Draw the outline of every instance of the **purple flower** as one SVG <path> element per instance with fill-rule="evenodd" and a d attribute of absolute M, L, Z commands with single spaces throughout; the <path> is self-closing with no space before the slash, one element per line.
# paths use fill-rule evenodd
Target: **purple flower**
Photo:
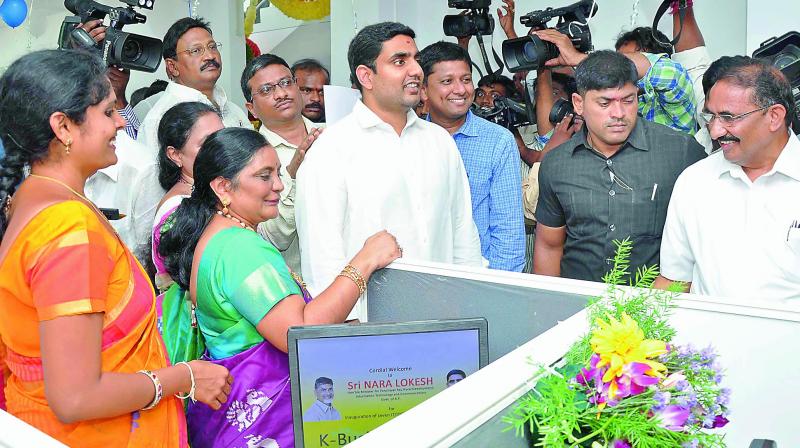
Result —
<path fill-rule="evenodd" d="M 684 448 L 698 448 L 699 446 L 699 441 L 696 439 L 692 439 L 691 441 L 687 442 L 686 442 L 681 446 Z"/>
<path fill-rule="evenodd" d="M 610 448 L 632 448 L 630 444 L 625 440 L 621 439 L 615 439 L 610 446 Z"/>
<path fill-rule="evenodd" d="M 654 401 L 656 401 L 656 405 L 654 409 L 656 408 L 660 409 L 666 406 L 669 401 L 671 396 L 669 392 L 657 391 L 653 396 Z"/>
<path fill-rule="evenodd" d="M 714 420 L 713 424 L 710 428 L 720 428 L 725 426 L 729 421 L 727 418 L 722 415 L 717 415 Z"/>
<path fill-rule="evenodd" d="M 676 431 L 682 431 L 686 422 L 691 414 L 689 409 L 675 405 L 668 405 L 662 409 L 654 412 L 654 418 L 659 419 L 659 425 L 669 430 Z"/>

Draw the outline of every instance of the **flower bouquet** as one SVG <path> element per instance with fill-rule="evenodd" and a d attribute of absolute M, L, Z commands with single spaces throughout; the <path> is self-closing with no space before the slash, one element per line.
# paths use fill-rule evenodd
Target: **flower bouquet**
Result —
<path fill-rule="evenodd" d="M 698 350 L 690 346 L 678 346 L 671 342 L 675 332 L 667 322 L 672 309 L 675 292 L 646 289 L 626 289 L 618 286 L 628 273 L 631 242 L 616 242 L 618 249 L 613 269 L 603 279 L 609 286 L 607 297 L 595 299 L 587 308 L 590 332 L 573 345 L 557 367 L 540 366 L 534 390 L 520 400 L 512 412 L 503 419 L 521 435 L 529 428 L 536 446 L 604 448 L 725 447 L 723 436 L 706 431 L 727 424 L 729 391 L 721 386 L 722 373 L 712 348 Z M 631 287 L 650 287 L 658 271 L 652 267 L 638 270 Z"/>

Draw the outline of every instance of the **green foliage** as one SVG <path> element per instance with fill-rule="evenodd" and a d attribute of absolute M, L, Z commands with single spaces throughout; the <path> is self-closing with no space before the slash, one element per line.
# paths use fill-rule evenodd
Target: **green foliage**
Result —
<path fill-rule="evenodd" d="M 609 286 L 604 296 L 591 299 L 587 309 L 590 331 L 573 344 L 563 358 L 564 365 L 556 369 L 539 365 L 535 377 L 536 385 L 503 420 L 520 436 L 528 429 L 533 434 L 536 447 L 590 447 L 593 440 L 608 443 L 616 439 L 628 439 L 635 448 L 677 447 L 696 439 L 703 448 L 724 448 L 723 436 L 701 432 L 700 424 L 688 426 L 686 431 L 679 432 L 663 429 L 648 410 L 656 405 L 652 388 L 638 395 L 626 397 L 617 404 L 600 409 L 588 401 L 582 387 L 573 380 L 580 369 L 588 365 L 593 353 L 590 343 L 591 333 L 598 319 L 607 321 L 610 315 L 619 320 L 626 314 L 636 321 L 645 338 L 670 342 L 676 333 L 667 322 L 674 307 L 673 300 L 677 292 L 682 291 L 683 284 L 675 284 L 667 291 L 649 289 L 659 272 L 656 266 L 638 268 L 632 279 L 629 274 L 632 243 L 629 239 L 614 242 L 617 247 L 612 270 L 602 279 Z M 714 373 L 707 365 L 707 370 L 686 376 L 690 383 L 698 385 L 697 398 L 701 404 L 710 406 L 719 393 L 719 387 L 713 377 Z M 665 359 L 669 368 L 686 367 L 676 365 L 678 357 Z"/>

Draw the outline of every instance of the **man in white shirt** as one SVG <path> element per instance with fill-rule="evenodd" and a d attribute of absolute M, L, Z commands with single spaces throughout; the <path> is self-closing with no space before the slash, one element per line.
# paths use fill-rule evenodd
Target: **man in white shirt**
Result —
<path fill-rule="evenodd" d="M 276 247 L 280 250 L 287 264 L 292 271 L 300 273 L 300 251 L 295 222 L 295 180 L 297 171 L 307 151 L 320 132 L 316 125 L 302 115 L 303 103 L 297 83 L 287 63 L 280 57 L 270 54 L 264 54 L 253 59 L 246 65 L 241 78 L 241 86 L 248 110 L 263 123 L 259 131 L 276 150 L 281 164 L 280 177 L 284 186 L 278 206 L 279 216 L 259 224 L 258 231 Z"/>
<path fill-rule="evenodd" d="M 229 101 L 222 87 L 216 85 L 222 70 L 222 60 L 219 52 L 220 44 L 214 40 L 208 23 L 199 18 L 185 17 L 174 23 L 167 32 L 163 40 L 163 48 L 162 52 L 170 82 L 163 94 L 144 118 L 138 132 L 137 141 L 145 145 L 155 158 L 159 147 L 157 133 L 160 120 L 167 110 L 179 102 L 198 101 L 213 106 L 219 113 L 226 127 L 243 127 L 250 126 L 246 113 L 237 105 Z"/>
<path fill-rule="evenodd" d="M 800 176 L 800 142 L 789 130 L 794 103 L 790 85 L 781 72 L 766 62 L 741 56 L 737 62 L 722 69 L 706 100 L 705 115 L 711 137 L 720 144 L 721 150 L 685 170 L 676 182 L 670 203 L 661 246 L 661 275 L 653 286 L 664 288 L 676 280 L 688 283 L 691 291 L 695 293 L 742 299 L 764 304 L 800 305 Z"/>
<path fill-rule="evenodd" d="M 301 247 L 303 276 L 312 294 L 318 294 L 328 286 L 370 235 L 384 228 L 395 235 L 407 258 L 477 266 L 483 265 L 478 234 L 472 219 L 470 191 L 462 160 L 452 137 L 442 128 L 417 117 L 412 108 L 419 103 L 423 73 L 416 59 L 418 53 L 413 30 L 399 23 L 385 22 L 364 27 L 351 41 L 348 52 L 351 80 L 361 91 L 363 100 L 356 102 L 352 113 L 327 128 L 298 171 L 296 211 L 297 228 Z M 361 298 L 349 316 L 366 319 L 366 306 Z"/>
<path fill-rule="evenodd" d="M 142 264 L 146 264 L 150 248 L 150 235 L 157 206 L 164 193 L 159 184 L 157 163 L 139 143 L 132 139 L 124 130 L 116 132 L 116 152 L 118 160 L 116 164 L 100 170 L 88 179 L 85 186 L 85 195 L 100 208 L 118 210 L 120 219 L 111 219 L 111 223 L 123 241 L 127 245 Z"/>

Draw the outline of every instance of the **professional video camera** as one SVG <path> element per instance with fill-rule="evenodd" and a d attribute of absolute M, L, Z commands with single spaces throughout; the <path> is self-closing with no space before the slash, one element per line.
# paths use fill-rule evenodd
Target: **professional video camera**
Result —
<path fill-rule="evenodd" d="M 91 0 L 64 0 L 65 7 L 76 16 L 68 16 L 62 24 L 59 36 L 59 48 L 65 49 L 77 46 L 96 50 L 100 52 L 106 65 L 148 72 L 155 72 L 161 61 L 162 42 L 158 39 L 121 31 L 124 25 L 146 22 L 146 17 L 133 9 L 134 6 L 152 10 L 155 0 L 119 0 L 128 7 L 115 7 L 107 6 Z M 91 20 L 104 19 L 108 16 L 109 20 L 104 40 L 96 44 L 88 33 L 77 25 Z"/>
<path fill-rule="evenodd" d="M 474 114 L 480 117 L 504 127 L 505 128 L 511 130 L 518 127 L 529 125 L 535 121 L 528 113 L 529 108 L 523 103 L 504 97 L 499 97 L 494 100 L 494 107 L 490 108 L 486 107 L 481 107 L 474 103 L 471 107 Z"/>
<path fill-rule="evenodd" d="M 795 133 L 800 134 L 800 33 L 796 31 L 791 31 L 779 37 L 774 37 L 762 43 L 760 47 L 753 52 L 753 57 L 765 59 L 769 61 L 784 74 L 791 84 L 795 110 L 787 112 L 792 114 L 792 122 Z"/>
<path fill-rule="evenodd" d="M 593 49 L 591 42 L 591 34 L 587 23 L 587 19 L 594 16 L 598 9 L 595 0 L 582 0 L 574 4 L 559 8 L 548 8 L 544 10 L 534 11 L 520 17 L 521 24 L 533 28 L 547 28 L 547 23 L 554 18 L 558 18 L 557 24 L 553 28 L 568 36 L 579 51 L 587 52 Z M 559 53 L 558 49 L 554 44 L 541 40 L 538 36 L 530 35 L 527 36 L 503 41 L 502 48 L 503 58 L 509 71 L 514 72 L 538 69 L 544 66 L 546 61 L 558 57 Z"/>
<path fill-rule="evenodd" d="M 468 14 L 452 15 L 445 15 L 443 22 L 443 30 L 445 35 L 454 37 L 469 36 L 492 35 L 494 28 L 494 19 L 489 13 L 489 8 L 491 4 L 491 0 L 448 0 L 448 8 L 464 9 L 468 10 Z"/>

